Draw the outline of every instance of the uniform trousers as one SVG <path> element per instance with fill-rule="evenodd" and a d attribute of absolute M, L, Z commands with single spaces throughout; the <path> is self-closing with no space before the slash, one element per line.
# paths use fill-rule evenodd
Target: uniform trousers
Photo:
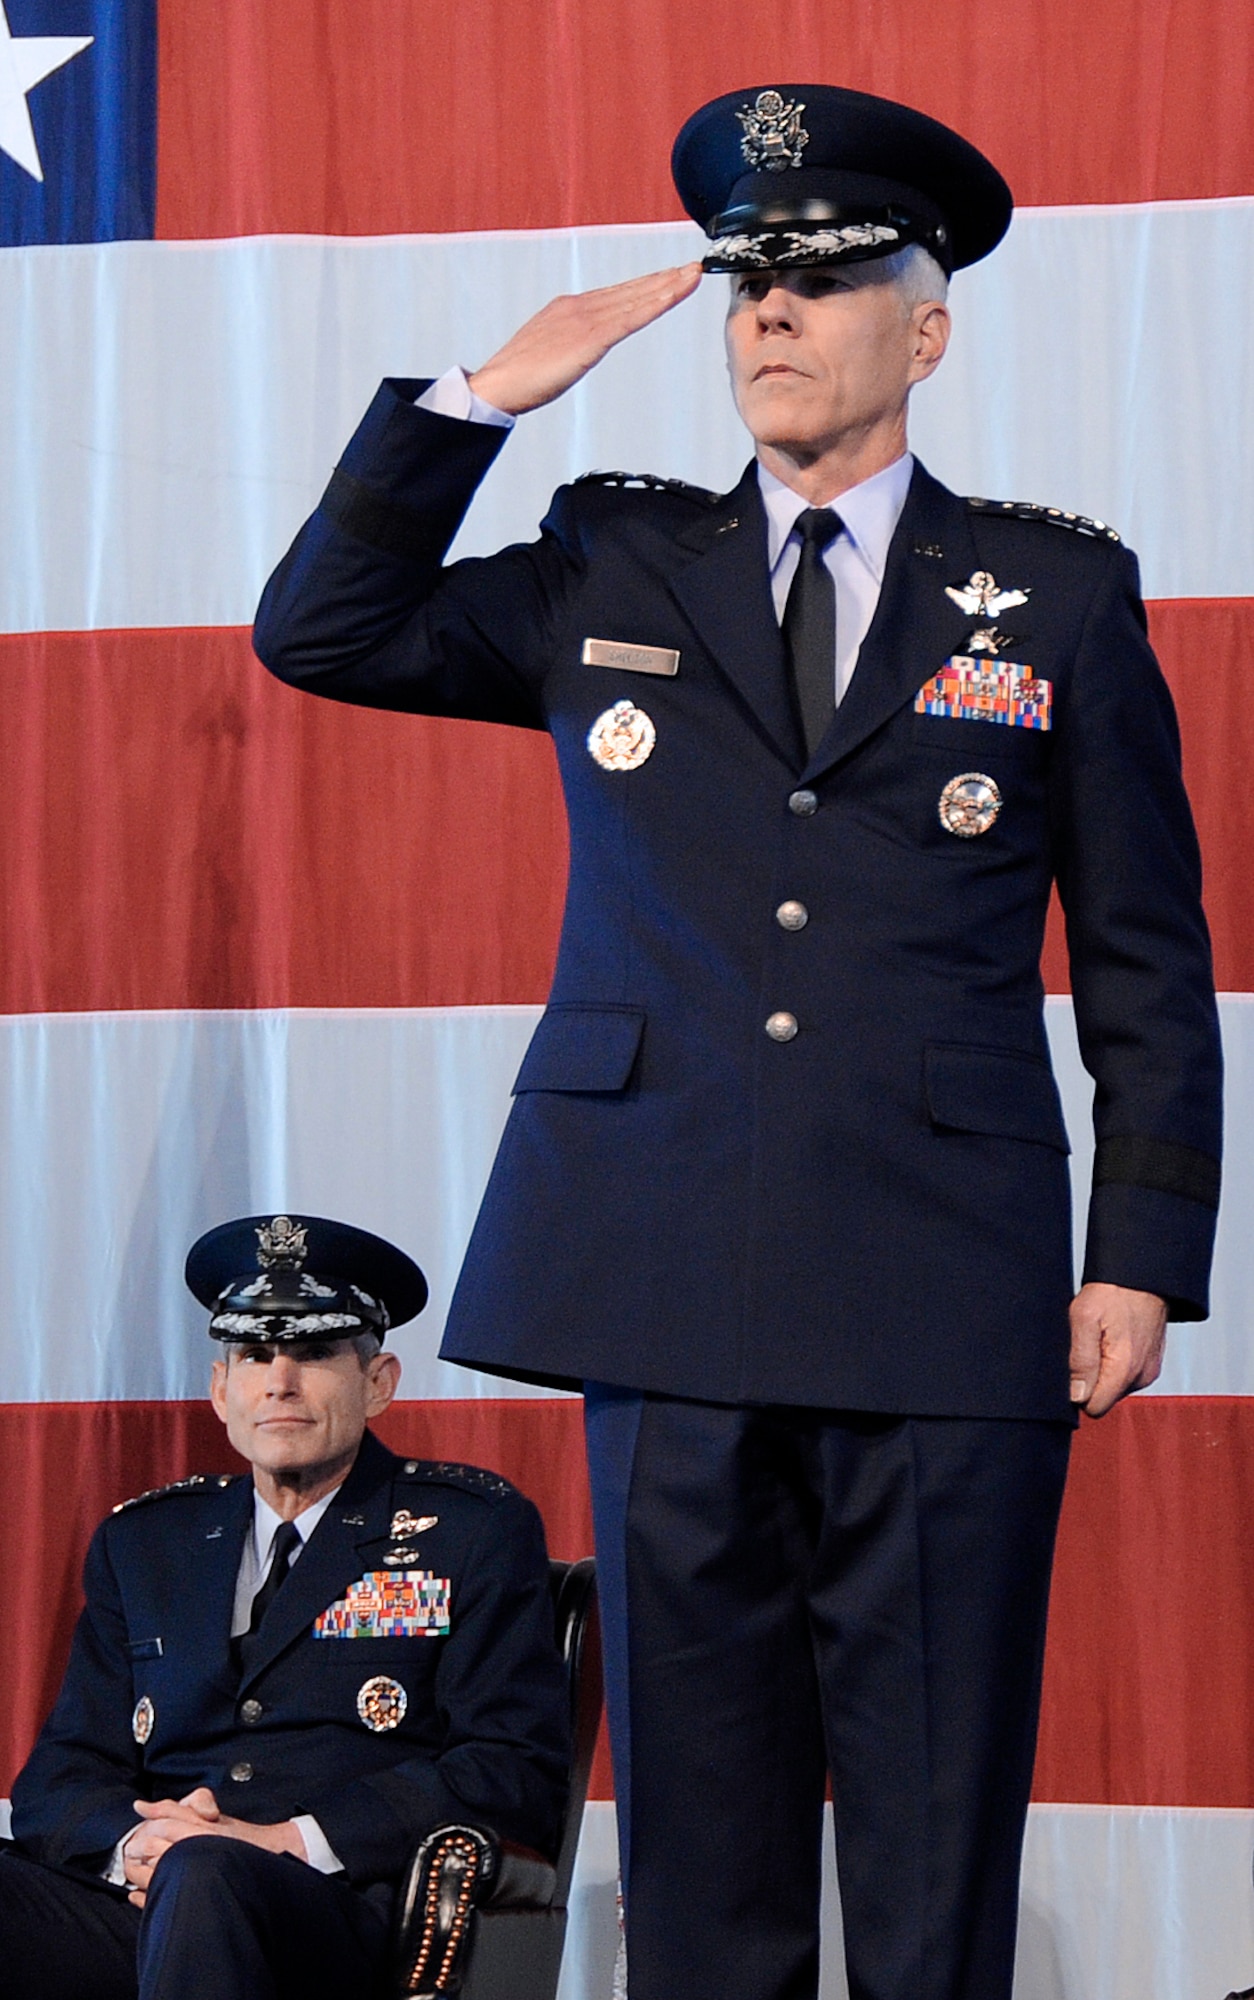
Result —
<path fill-rule="evenodd" d="M 1033 1765 L 1051 1561 L 1072 1430 L 1069 1423 L 896 1417 L 806 1409 L 716 1406 L 589 1383 L 585 1397 L 632 2000 L 813 2000 L 817 1990 L 822 1808 L 830 1772 L 850 2000 L 1009 2000 L 1013 1974 L 1020 1854 Z"/>
<path fill-rule="evenodd" d="M 351 2000 L 370 1992 L 386 1958 L 388 1931 L 383 1915 L 341 1878 L 323 1876 L 301 1861 L 223 1837 L 207 1836 L 176 1843 L 160 1858 L 142 1914 L 120 1891 L 67 1870 L 48 1868 L 11 1850 L 0 1856 L 0 2000 Z"/>

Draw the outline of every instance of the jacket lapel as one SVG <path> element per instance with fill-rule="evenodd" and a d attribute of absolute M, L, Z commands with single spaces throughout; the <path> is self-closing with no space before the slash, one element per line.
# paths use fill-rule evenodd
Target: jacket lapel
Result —
<path fill-rule="evenodd" d="M 245 1539 L 251 1525 L 253 1510 L 253 1483 L 251 1477 L 239 1477 L 220 1490 L 220 1503 L 196 1531 L 198 1539 L 194 1555 L 190 1555 L 184 1584 L 195 1582 L 178 1596 L 177 1628 L 188 1649 L 188 1657 L 206 1663 L 213 1681 L 232 1698 L 237 1684 L 230 1651 L 230 1631 L 236 1585 Z"/>
<path fill-rule="evenodd" d="M 367 1431 L 349 1476 L 318 1524 L 271 1605 L 262 1628 L 251 1643 L 246 1640 L 240 1690 L 255 1680 L 287 1647 L 306 1633 L 317 1617 L 363 1573 L 370 1544 L 386 1547 L 390 1522 L 392 1455 Z"/>
<path fill-rule="evenodd" d="M 878 604 L 846 695 L 805 773 L 810 777 L 844 759 L 919 691 L 920 686 L 965 642 L 974 622 L 945 595 L 947 585 L 965 581 L 979 564 L 965 504 L 916 463 L 905 507 L 891 542 Z"/>
<path fill-rule="evenodd" d="M 767 523 L 754 463 L 750 464 L 736 488 L 705 516 L 678 538 L 678 547 L 693 550 L 694 557 L 671 583 L 671 590 L 700 637 L 783 758 L 796 770 L 801 766 L 801 746 L 787 683 L 783 644 L 772 601 L 769 578 Z"/>

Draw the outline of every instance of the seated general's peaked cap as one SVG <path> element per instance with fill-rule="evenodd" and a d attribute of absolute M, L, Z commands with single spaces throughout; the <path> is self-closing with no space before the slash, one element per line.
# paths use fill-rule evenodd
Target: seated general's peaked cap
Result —
<path fill-rule="evenodd" d="M 826 85 L 781 84 L 730 93 L 707 103 L 688 119 L 674 144 L 671 172 L 684 207 L 714 241 L 704 263 L 707 270 L 741 271 L 878 258 L 916 242 L 927 248 L 947 273 L 987 256 L 1006 233 L 1014 206 L 1009 186 L 988 160 L 956 132 L 911 108 L 868 94 Z"/>
<path fill-rule="evenodd" d="M 243 1343 L 349 1339 L 364 1333 L 382 1334 L 416 1316 L 425 1306 L 429 1290 L 423 1273 L 412 1259 L 386 1240 L 360 1228 L 319 1217 L 278 1215 L 248 1217 L 226 1223 L 201 1236 L 189 1252 L 184 1276 L 191 1291 L 211 1313 L 209 1334 L 218 1340 Z"/>

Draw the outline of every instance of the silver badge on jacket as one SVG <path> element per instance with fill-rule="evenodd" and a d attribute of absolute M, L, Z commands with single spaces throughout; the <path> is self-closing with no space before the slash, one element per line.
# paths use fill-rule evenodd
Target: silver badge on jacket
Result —
<path fill-rule="evenodd" d="M 393 1538 L 415 1535 L 437 1525 L 439 1517 L 434 1515 L 415 1516 L 405 1507 L 394 1512 L 388 1534 Z"/>
<path fill-rule="evenodd" d="M 594 760 L 606 771 L 623 772 L 638 769 L 651 755 L 656 739 L 655 727 L 649 716 L 628 699 L 621 699 L 596 719 L 588 733 L 587 747 Z"/>
<path fill-rule="evenodd" d="M 403 1685 L 389 1676 L 379 1675 L 366 1680 L 357 1693 L 356 1704 L 360 1719 L 372 1733 L 381 1733 L 398 1727 L 403 1719 L 407 1708 L 407 1695 Z"/>
<path fill-rule="evenodd" d="M 135 1742 L 141 1747 L 145 1745 L 151 1737 L 155 1722 L 155 1710 L 154 1705 L 149 1696 L 145 1695 L 140 1698 L 135 1707 L 132 1719 L 132 1731 Z"/>
<path fill-rule="evenodd" d="M 945 830 L 960 838 L 969 838 L 986 833 L 997 818 L 1003 802 L 1001 793 L 995 781 L 984 773 L 968 772 L 953 777 L 943 788 L 938 805 L 939 819 Z"/>
<path fill-rule="evenodd" d="M 1001 589 L 990 571 L 976 570 L 966 583 L 945 587 L 945 594 L 968 616 L 997 618 L 1007 610 L 1026 604 L 1031 593 L 1031 587 Z"/>

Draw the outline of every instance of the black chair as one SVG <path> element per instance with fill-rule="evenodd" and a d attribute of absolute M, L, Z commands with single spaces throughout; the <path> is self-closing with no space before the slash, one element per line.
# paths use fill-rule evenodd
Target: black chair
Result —
<path fill-rule="evenodd" d="M 571 1564 L 550 1562 L 558 1642 L 567 1670 L 572 1722 L 572 1758 L 569 1796 L 559 1852 L 553 1861 L 468 1825 L 447 1825 L 433 1831 L 420 1845 L 402 1882 L 398 1903 L 392 1994 L 411 2000 L 457 1995 L 462 2000 L 555 2000 L 567 1921 L 568 1899 L 603 1699 L 601 1654 L 594 1560 L 585 1558 Z"/>

